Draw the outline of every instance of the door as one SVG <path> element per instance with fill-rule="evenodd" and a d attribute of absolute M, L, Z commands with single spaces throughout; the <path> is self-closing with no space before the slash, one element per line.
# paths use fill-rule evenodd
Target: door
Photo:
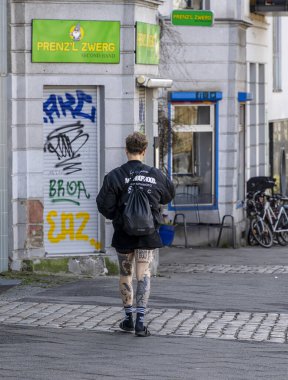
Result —
<path fill-rule="evenodd" d="M 45 250 L 48 255 L 75 254 L 90 254 L 100 250 L 99 235 L 99 217 L 97 212 L 95 199 L 98 192 L 98 156 L 99 146 L 98 139 L 99 135 L 97 125 L 98 116 L 97 97 L 97 87 L 66 87 L 44 87 L 43 115 L 44 169 L 44 238 Z"/>

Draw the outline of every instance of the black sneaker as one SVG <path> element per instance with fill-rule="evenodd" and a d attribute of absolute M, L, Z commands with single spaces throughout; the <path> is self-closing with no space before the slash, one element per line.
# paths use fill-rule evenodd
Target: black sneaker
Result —
<path fill-rule="evenodd" d="M 150 331 L 147 329 L 148 328 L 144 326 L 144 328 L 140 330 L 137 330 L 135 327 L 135 335 L 139 337 L 147 337 L 151 335 Z"/>
<path fill-rule="evenodd" d="M 121 323 L 120 321 L 119 327 L 124 331 L 132 332 L 134 329 L 134 323 L 132 318 L 128 318 L 130 319 L 124 319 Z"/>

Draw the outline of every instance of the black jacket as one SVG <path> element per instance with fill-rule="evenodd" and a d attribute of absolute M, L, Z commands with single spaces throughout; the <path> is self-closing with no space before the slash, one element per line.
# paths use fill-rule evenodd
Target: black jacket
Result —
<path fill-rule="evenodd" d="M 174 186 L 170 180 L 157 168 L 153 168 L 136 160 L 132 160 L 108 173 L 105 177 L 101 188 L 96 200 L 99 212 L 108 219 L 113 220 L 114 232 L 111 245 L 120 251 L 127 251 L 139 248 L 153 249 L 162 247 L 161 240 L 157 230 L 153 234 L 145 236 L 132 236 L 128 235 L 123 231 L 121 215 L 124 203 L 128 197 L 128 191 L 127 182 L 137 174 L 137 176 L 133 182 L 147 190 L 147 194 L 150 201 L 152 212 L 154 218 L 156 229 L 161 222 L 160 206 L 169 203 L 175 195 L 175 191 Z"/>

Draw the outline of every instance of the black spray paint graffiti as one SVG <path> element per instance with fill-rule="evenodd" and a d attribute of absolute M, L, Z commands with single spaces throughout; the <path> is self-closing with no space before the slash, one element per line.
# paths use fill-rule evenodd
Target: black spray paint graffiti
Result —
<path fill-rule="evenodd" d="M 55 166 L 55 168 L 62 168 L 63 172 L 67 175 L 83 170 L 81 167 L 82 163 L 79 159 L 81 155 L 79 152 L 81 148 L 85 145 L 89 138 L 89 134 L 83 132 L 84 125 L 79 121 L 75 122 L 77 123 L 67 125 L 57 128 L 50 133 L 46 136 L 46 141 L 44 145 L 44 152 L 55 153 L 59 162 Z"/>
<path fill-rule="evenodd" d="M 92 105 L 89 113 L 83 111 L 83 106 L 92 103 L 92 96 L 80 90 L 76 90 L 76 97 L 69 93 L 65 93 L 65 101 L 61 95 L 51 94 L 47 100 L 43 104 L 43 110 L 46 116 L 44 116 L 44 123 L 49 123 L 54 124 L 54 119 L 57 117 L 59 120 L 62 116 L 66 117 L 68 112 L 70 112 L 73 118 L 82 118 L 90 120 L 91 122 L 95 122 L 96 116 L 96 107 Z"/>

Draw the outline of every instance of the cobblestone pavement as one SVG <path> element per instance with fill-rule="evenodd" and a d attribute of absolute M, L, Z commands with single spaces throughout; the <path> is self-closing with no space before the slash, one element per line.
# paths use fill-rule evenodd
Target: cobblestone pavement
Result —
<path fill-rule="evenodd" d="M 287 343 L 288 339 L 288 314 L 278 313 L 261 313 L 239 312 L 169 309 L 148 309 L 146 319 L 149 329 L 153 335 L 185 337 L 200 337 L 232 340 L 262 342 Z M 55 304 L 24 302 L 0 302 L 0 324 L 36 327 L 43 327 L 67 329 L 88 330 L 100 332 L 112 332 L 119 330 L 118 325 L 123 316 L 120 307 L 87 305 Z"/>
<path fill-rule="evenodd" d="M 202 338 L 235 341 L 273 343 L 288 343 L 288 305 L 286 301 L 286 291 L 288 284 L 288 259 L 287 250 L 282 249 L 275 251 L 243 249 L 230 251 L 212 250 L 177 250 L 163 250 L 159 272 L 164 276 L 153 279 L 153 292 L 150 305 L 145 318 L 152 335 L 174 338 L 185 337 Z M 88 331 L 114 333 L 120 330 L 118 326 L 123 317 L 123 311 L 119 304 L 119 298 L 117 286 L 118 278 L 101 278 L 73 284 L 68 284 L 43 291 L 42 287 L 20 286 L 8 290 L 0 295 L 0 326 L 39 327 L 60 329 L 64 331 Z"/>
<path fill-rule="evenodd" d="M 221 264 L 217 265 L 191 264 L 176 264 L 171 264 L 161 265 L 160 273 L 219 273 L 242 274 L 288 274 L 288 265 L 259 265 L 261 266 L 253 265 L 231 265 Z"/>

